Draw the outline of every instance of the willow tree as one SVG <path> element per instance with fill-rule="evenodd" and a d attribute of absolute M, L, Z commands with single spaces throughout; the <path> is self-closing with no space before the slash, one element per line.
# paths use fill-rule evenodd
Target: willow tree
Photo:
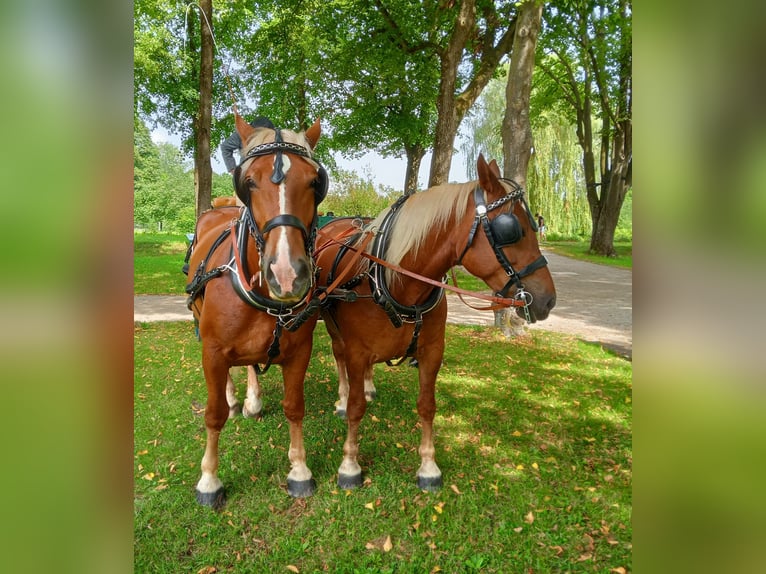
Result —
<path fill-rule="evenodd" d="M 550 105 L 568 114 L 575 124 L 578 141 L 581 148 L 585 188 L 592 222 L 590 252 L 608 256 L 615 256 L 614 237 L 624 199 L 632 183 L 632 69 L 631 33 L 632 6 L 630 0 L 574 0 L 560 3 L 550 10 L 545 20 L 541 41 L 545 54 L 538 65 L 548 81 L 542 91 Z"/>

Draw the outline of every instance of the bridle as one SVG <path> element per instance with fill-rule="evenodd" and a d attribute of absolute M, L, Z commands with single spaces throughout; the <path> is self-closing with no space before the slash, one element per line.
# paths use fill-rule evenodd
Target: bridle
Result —
<path fill-rule="evenodd" d="M 270 178 L 273 184 L 280 184 L 286 177 L 283 166 L 283 153 L 288 153 L 308 159 L 317 165 L 317 178 L 314 183 L 314 194 L 315 208 L 325 198 L 328 188 L 328 176 L 323 166 L 313 158 L 310 151 L 301 145 L 282 141 L 281 130 L 275 129 L 275 141 L 258 145 L 248 150 L 236 168 L 233 175 L 234 185 L 237 195 L 246 207 L 246 222 L 256 243 L 260 255 L 262 255 L 265 244 L 264 235 L 276 227 L 285 226 L 294 227 L 300 230 L 302 234 L 307 255 L 312 252 L 316 233 L 318 219 L 316 213 L 308 231 L 301 220 L 292 214 L 280 214 L 265 223 L 262 230 L 258 225 L 252 211 L 250 194 L 246 188 L 245 182 L 241 181 L 242 168 L 244 164 L 258 157 L 275 154 L 274 169 Z"/>
<path fill-rule="evenodd" d="M 546 266 L 548 262 L 542 254 L 534 261 L 520 270 L 515 270 L 503 251 L 504 247 L 511 245 L 521 240 L 523 236 L 523 229 L 517 217 L 512 212 L 504 212 L 490 220 L 487 214 L 509 202 L 522 201 L 533 231 L 537 231 L 537 226 L 525 198 L 523 188 L 511 179 L 499 178 L 499 180 L 511 185 L 513 190 L 487 206 L 481 186 L 477 186 L 474 190 L 474 198 L 476 214 L 465 246 L 457 261 L 458 266 L 472 244 L 479 226 L 481 226 L 493 251 L 498 262 L 509 277 L 508 281 L 500 291 L 495 292 L 496 296 L 507 298 L 511 288 L 515 286 L 516 290 L 513 298 L 524 302 L 524 310 L 529 321 L 529 315 L 528 308 L 533 299 L 532 294 L 525 290 L 521 279 Z"/>

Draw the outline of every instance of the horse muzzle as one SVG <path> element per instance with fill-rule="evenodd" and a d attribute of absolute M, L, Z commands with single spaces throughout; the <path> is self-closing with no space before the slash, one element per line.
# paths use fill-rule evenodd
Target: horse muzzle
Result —
<path fill-rule="evenodd" d="M 270 295 L 275 300 L 286 303 L 297 303 L 307 295 L 312 284 L 312 267 L 307 257 L 303 256 L 292 259 L 278 257 L 265 258 L 262 273 L 266 280 Z"/>
<path fill-rule="evenodd" d="M 516 314 L 520 317 L 526 319 L 528 318 L 529 322 L 533 323 L 539 320 L 545 320 L 549 315 L 551 310 L 555 307 L 556 301 L 556 295 L 555 294 L 541 294 L 533 296 L 530 304 L 525 307 L 522 306 L 516 307 Z"/>

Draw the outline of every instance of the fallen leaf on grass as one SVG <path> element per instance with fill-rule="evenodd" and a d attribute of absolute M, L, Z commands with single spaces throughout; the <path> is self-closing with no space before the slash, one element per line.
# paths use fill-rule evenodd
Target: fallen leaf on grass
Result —
<path fill-rule="evenodd" d="M 391 551 L 393 549 L 393 545 L 389 534 L 385 539 L 381 538 L 366 543 L 364 547 L 368 550 L 381 550 L 386 553 Z"/>
<path fill-rule="evenodd" d="M 217 572 L 217 568 L 213 566 L 207 566 L 202 568 L 196 573 L 199 574 L 213 574 Z"/>
<path fill-rule="evenodd" d="M 297 574 L 300 572 L 298 568 L 296 566 L 292 565 L 288 565 L 286 566 L 287 570 L 288 570 Z"/>
<path fill-rule="evenodd" d="M 623 567 L 618 567 L 610 570 L 610 573 L 621 574 L 627 574 L 627 572 L 625 568 Z"/>
<path fill-rule="evenodd" d="M 564 549 L 560 546 L 556 545 L 558 546 L 551 546 L 550 549 L 555 551 L 556 552 L 556 556 L 560 556 L 564 551 Z"/>
<path fill-rule="evenodd" d="M 451 484 L 450 487 L 452 491 L 459 495 L 462 494 L 458 488 L 455 484 Z M 438 566 L 437 567 L 438 569 Z"/>
<path fill-rule="evenodd" d="M 524 517 L 524 522 L 526 522 L 528 524 L 532 524 L 534 521 L 534 516 L 532 512 L 530 510 Z"/>

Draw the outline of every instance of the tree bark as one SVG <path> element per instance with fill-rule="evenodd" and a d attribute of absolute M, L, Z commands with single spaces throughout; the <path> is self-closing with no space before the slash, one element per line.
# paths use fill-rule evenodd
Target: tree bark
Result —
<path fill-rule="evenodd" d="M 543 5 L 533 0 L 528 0 L 520 6 L 515 31 L 506 90 L 506 106 L 502 126 L 503 158 L 503 176 L 512 179 L 525 189 L 529 161 L 531 156 L 533 142 L 529 111 L 532 79 L 534 68 L 536 46 L 541 24 Z M 495 311 L 495 325 L 502 327 L 509 324 L 510 310 Z M 511 334 L 511 330 L 507 327 L 503 330 L 508 338 Z"/>
<path fill-rule="evenodd" d="M 457 130 L 466 112 L 475 102 L 489 81 L 504 55 L 510 52 L 515 34 L 516 18 L 511 21 L 496 43 L 493 41 L 499 30 L 494 26 L 489 27 L 479 38 L 472 38 L 476 24 L 476 0 L 463 0 L 453 31 L 446 49 L 440 53 L 441 67 L 441 75 L 437 105 L 438 114 L 429 179 L 429 187 L 449 182 L 448 181 Z M 461 63 L 464 49 L 468 46 L 469 40 L 482 43 L 482 54 L 475 73 L 469 84 L 460 93 L 456 95 L 458 70 Z"/>
<path fill-rule="evenodd" d="M 404 194 L 415 192 L 418 190 L 418 177 L 422 159 L 425 154 L 425 150 L 423 146 L 418 144 L 411 146 L 405 146 L 407 161 L 404 186 Z"/>
<path fill-rule="evenodd" d="M 441 70 L 439 90 L 437 101 L 437 110 L 438 118 L 435 133 L 434 146 L 429 178 L 428 187 L 439 185 L 447 182 L 450 169 L 455 137 L 459 123 L 455 101 L 455 96 L 458 67 L 460 63 L 464 47 L 475 24 L 475 0 L 463 0 L 448 45 L 441 55 Z"/>
<path fill-rule="evenodd" d="M 200 32 L 201 42 L 200 53 L 199 106 L 197 116 L 194 123 L 195 150 L 194 159 L 196 210 L 197 218 L 203 212 L 211 208 L 212 182 L 212 167 L 210 157 L 210 141 L 212 106 L 213 54 L 213 44 L 211 31 L 212 23 L 212 0 L 200 0 Z"/>
<path fill-rule="evenodd" d="M 542 19 L 543 5 L 533 0 L 529 0 L 521 5 L 518 16 L 506 89 L 506 108 L 502 126 L 504 176 L 512 179 L 526 189 L 527 171 L 533 145 L 532 133 L 529 112 L 531 88 L 535 59 L 535 52 Z"/>

